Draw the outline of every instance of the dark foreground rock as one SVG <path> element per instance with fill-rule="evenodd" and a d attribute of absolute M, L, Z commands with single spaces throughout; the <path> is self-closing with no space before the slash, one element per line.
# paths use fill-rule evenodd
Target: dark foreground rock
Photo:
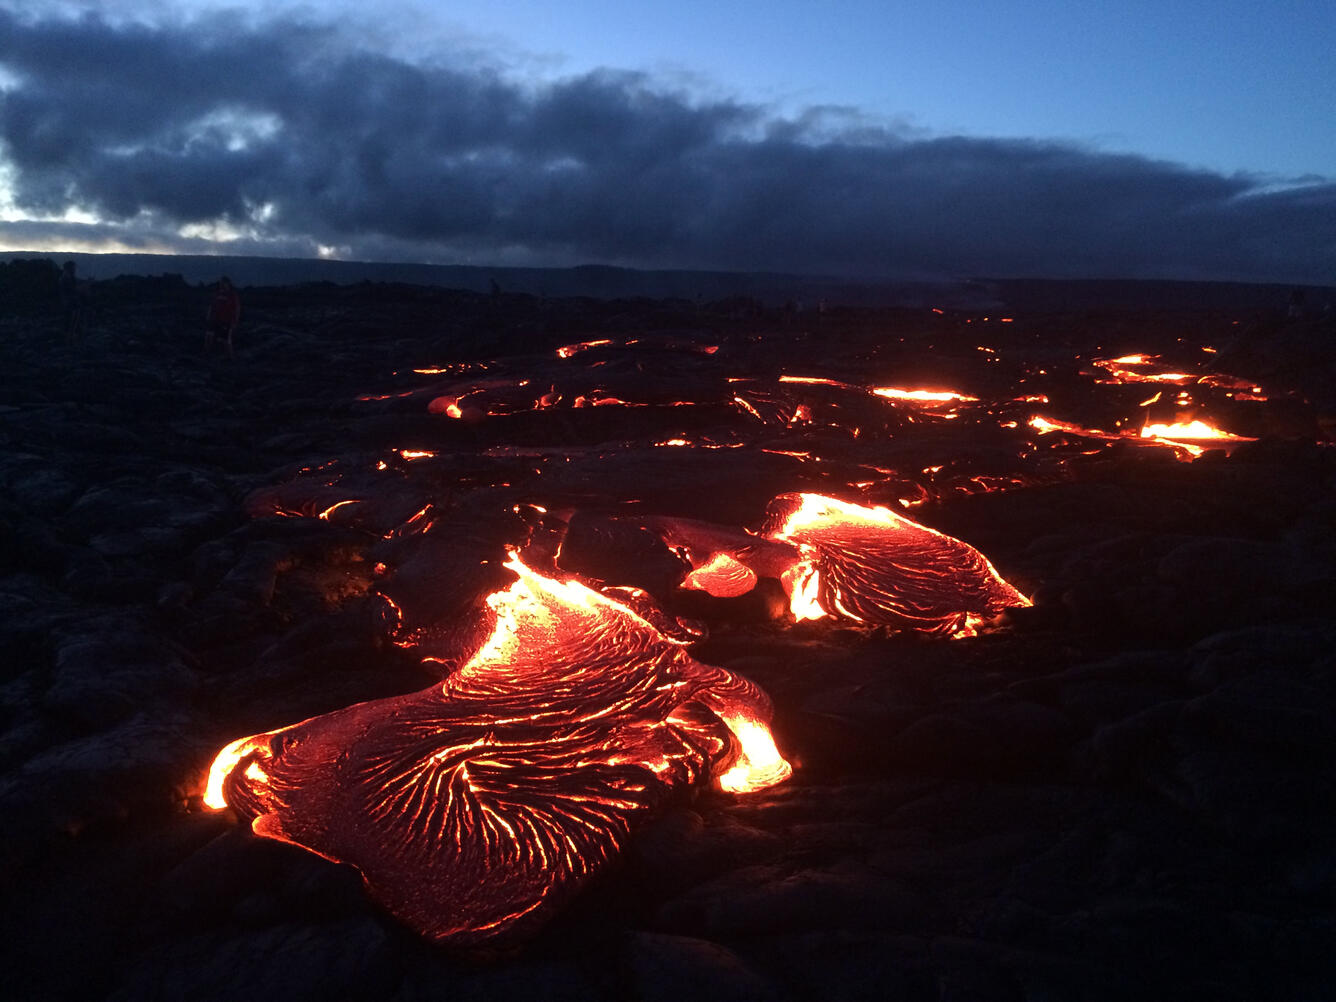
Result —
<path fill-rule="evenodd" d="M 250 291 L 236 359 L 205 355 L 189 289 L 108 293 L 82 345 L 61 343 L 56 318 L 34 313 L 0 320 L 0 873 L 6 888 L 0 959 L 7 998 L 140 999 L 886 999 L 1328 998 L 1336 981 L 1336 630 L 1328 620 L 1336 588 L 1336 456 L 1318 438 L 1321 388 L 1277 411 L 1238 411 L 1257 443 L 1186 464 L 1165 451 L 1077 442 L 1064 452 L 1018 451 L 1011 439 L 857 401 L 864 435 L 821 424 L 823 407 L 856 408 L 774 380 L 782 372 L 891 385 L 929 375 L 1009 385 L 994 366 L 974 376 L 983 318 L 910 312 L 747 315 L 680 302 L 556 302 L 372 286 Z M 629 847 L 617 869 L 528 944 L 506 955 L 456 957 L 420 942 L 368 902 L 355 872 L 252 834 L 199 803 L 204 771 L 217 748 L 238 736 L 431 683 L 413 653 L 397 645 L 381 589 L 405 542 L 383 537 L 428 502 L 449 533 L 394 578 L 424 621 L 466 621 L 495 583 L 467 569 L 509 529 L 512 506 L 551 497 L 576 507 L 648 497 L 665 513 L 741 524 L 782 489 L 844 489 L 880 477 L 867 499 L 884 504 L 920 492 L 915 517 L 978 546 L 1036 605 L 1012 611 L 971 640 L 929 640 L 826 622 L 791 624 L 765 594 L 691 604 L 710 630 L 692 655 L 754 678 L 774 700 L 776 737 L 797 771 L 788 783 L 748 798 L 708 792 L 665 813 Z M 557 346 L 637 335 L 655 346 L 615 344 L 601 366 L 644 395 L 658 385 L 699 405 L 470 412 L 456 420 L 428 409 L 471 364 L 548 379 Z M 1038 380 L 1084 351 L 1173 351 L 1183 317 L 1032 317 L 987 333 L 1010 376 Z M 737 451 L 654 447 L 655 441 L 738 434 L 715 364 L 732 376 L 773 380 L 746 399 L 765 420 Z M 1264 342 L 1256 378 L 1302 369 L 1282 351 L 1298 332 Z M 1190 329 L 1229 338 L 1233 317 L 1196 316 Z M 440 650 L 466 648 L 469 636 L 437 631 Z M 353 488 L 362 505 L 319 517 Z M 647 556 L 637 567 L 650 585 L 666 573 Z M 416 468 L 396 450 L 436 450 Z"/>

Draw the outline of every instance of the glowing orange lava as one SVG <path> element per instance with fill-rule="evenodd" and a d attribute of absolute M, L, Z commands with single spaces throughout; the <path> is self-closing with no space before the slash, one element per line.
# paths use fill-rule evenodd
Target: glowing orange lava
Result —
<path fill-rule="evenodd" d="M 612 343 L 611 339 L 598 339 L 588 341 L 575 343 L 557 348 L 557 356 L 563 359 L 566 359 L 591 348 L 607 345 Z"/>
<path fill-rule="evenodd" d="M 1140 437 L 1183 448 L 1194 456 L 1201 455 L 1207 446 L 1218 447 L 1252 441 L 1256 439 L 1231 434 L 1201 420 L 1169 423 L 1148 423 L 1140 429 Z"/>
<path fill-rule="evenodd" d="M 1106 441 L 1139 441 L 1171 447 L 1181 452 L 1180 458 L 1194 458 L 1203 454 L 1207 446 L 1223 447 L 1256 440 L 1226 432 L 1200 419 L 1170 423 L 1147 423 L 1138 431 L 1129 430 L 1117 434 L 1034 415 L 1028 423 L 1041 434 L 1058 431 Z"/>
<path fill-rule="evenodd" d="M 705 563 L 693 569 L 683 581 L 681 587 L 688 589 L 704 591 L 716 597 L 734 597 L 747 593 L 755 587 L 757 579 L 755 572 L 726 552 L 720 551 L 711 555 Z"/>
<path fill-rule="evenodd" d="M 1182 385 L 1197 381 L 1197 376 L 1193 374 L 1151 368 L 1160 360 L 1158 355 L 1131 354 L 1111 359 L 1093 359 L 1092 363 L 1108 372 L 1113 378 L 1108 382 L 1123 383 L 1149 382 Z"/>
<path fill-rule="evenodd" d="M 452 396 L 439 396 L 430 401 L 428 408 L 429 413 L 443 414 L 456 419 L 462 417 L 462 410 L 459 405 L 459 398 Z"/>
<path fill-rule="evenodd" d="M 865 507 L 814 493 L 780 495 L 771 504 L 772 520 L 778 521 L 769 538 L 794 544 L 802 557 L 782 578 L 795 619 L 815 619 L 827 614 L 871 625 L 888 625 L 957 636 L 972 635 L 974 626 L 1012 606 L 1029 606 L 1031 602 L 1001 577 L 986 557 L 965 543 L 883 507 Z"/>
<path fill-rule="evenodd" d="M 209 806 L 229 805 L 251 821 L 253 831 L 359 867 L 372 897 L 428 938 L 463 946 L 489 943 L 530 933 L 613 859 L 632 830 L 673 798 L 713 777 L 722 789 L 741 793 L 781 782 L 791 772 L 768 734 L 769 700 L 743 677 L 700 663 L 629 607 L 574 580 L 561 581 L 537 573 L 513 557 L 507 563 L 517 581 L 486 600 L 496 617 L 492 633 L 465 665 L 443 682 L 416 694 L 372 701 L 229 744 L 215 760 L 209 779 Z"/>
<path fill-rule="evenodd" d="M 954 391 L 948 390 L 907 389 L 890 387 L 872 387 L 871 393 L 889 399 L 915 402 L 927 405 L 938 405 L 959 402 L 976 402 L 978 398 Z"/>
<path fill-rule="evenodd" d="M 1072 423 L 1036 415 L 1031 417 L 1028 424 L 1042 434 L 1053 432 L 1064 432 L 1087 437 L 1109 439 L 1118 437 L 1102 430 L 1086 428 Z"/>

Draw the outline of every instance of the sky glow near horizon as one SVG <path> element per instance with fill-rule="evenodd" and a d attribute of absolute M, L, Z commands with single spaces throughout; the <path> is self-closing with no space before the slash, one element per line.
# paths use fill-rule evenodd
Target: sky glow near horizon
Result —
<path fill-rule="evenodd" d="M 179 251 L 507 264 L 610 264 L 864 274 L 1020 274 L 1336 282 L 1336 56 L 1336 6 L 1304 1 L 1275 10 L 1231 0 L 1214 4 L 1137 0 L 1098 7 L 1052 3 L 764 2 L 615 5 L 608 0 L 535 5 L 508 0 L 366 6 L 338 0 L 296 6 L 159 0 L 0 0 L 0 249 Z"/>

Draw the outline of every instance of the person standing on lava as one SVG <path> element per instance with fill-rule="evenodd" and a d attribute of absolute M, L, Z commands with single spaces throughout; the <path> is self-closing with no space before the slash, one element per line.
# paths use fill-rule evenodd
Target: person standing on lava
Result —
<path fill-rule="evenodd" d="M 206 315 L 206 347 L 211 348 L 217 340 L 224 342 L 229 356 L 233 355 L 233 336 L 240 319 L 241 310 L 240 299 L 228 276 L 223 276 L 219 280 Z"/>

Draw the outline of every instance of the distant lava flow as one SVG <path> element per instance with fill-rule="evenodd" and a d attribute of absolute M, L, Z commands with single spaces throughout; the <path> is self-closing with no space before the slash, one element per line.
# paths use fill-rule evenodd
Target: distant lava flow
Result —
<path fill-rule="evenodd" d="M 883 507 L 866 507 L 810 492 L 778 495 L 768 506 L 765 534 L 755 536 L 686 519 L 656 518 L 649 526 L 692 566 L 681 586 L 728 598 L 749 591 L 760 577 L 777 577 L 789 597 L 792 616 L 799 621 L 832 617 L 864 624 L 956 636 L 972 636 L 980 623 L 1011 607 L 1031 605 L 1029 600 L 1001 577 L 987 558 L 974 547 Z"/>
<path fill-rule="evenodd" d="M 1192 373 L 1172 371 L 1158 368 L 1159 355 L 1132 354 L 1114 358 L 1101 358 L 1093 359 L 1093 364 L 1105 370 L 1111 378 L 1096 381 L 1115 383 L 1136 383 L 1141 382 L 1164 383 L 1175 385 L 1184 385 L 1198 381 L 1198 376 Z"/>
<path fill-rule="evenodd" d="M 861 623 L 912 628 L 919 631 L 964 636 L 974 635 L 978 624 L 1010 607 L 1028 606 L 1032 603 L 999 575 L 989 560 L 974 547 L 882 507 L 869 508 L 814 494 L 790 494 L 777 497 L 770 505 L 771 538 L 796 544 L 803 559 L 784 575 L 784 584 L 796 619 L 810 619 L 833 613 Z"/>
<path fill-rule="evenodd" d="M 1085 428 L 1066 422 L 1035 416 L 1030 419 L 1029 425 L 1041 434 L 1061 432 L 1085 438 L 1093 438 L 1111 442 L 1130 440 L 1172 447 L 1192 458 L 1202 455 L 1206 448 L 1229 448 L 1255 439 L 1229 433 L 1200 419 L 1170 423 L 1146 423 L 1137 431 L 1111 433 L 1096 429 Z"/>
<path fill-rule="evenodd" d="M 491 635 L 462 668 L 443 682 L 415 694 L 372 701 L 234 742 L 217 755 L 205 799 L 210 807 L 231 806 L 261 834 L 358 867 L 373 898 L 429 939 L 463 947 L 511 941 L 533 931 L 615 857 L 631 830 L 673 797 L 710 780 L 733 793 L 760 789 L 786 779 L 791 770 L 769 736 L 769 699 L 747 679 L 701 663 L 629 607 L 573 580 L 561 581 L 538 574 L 513 556 L 507 564 L 518 580 L 486 600 L 497 618 Z"/>

